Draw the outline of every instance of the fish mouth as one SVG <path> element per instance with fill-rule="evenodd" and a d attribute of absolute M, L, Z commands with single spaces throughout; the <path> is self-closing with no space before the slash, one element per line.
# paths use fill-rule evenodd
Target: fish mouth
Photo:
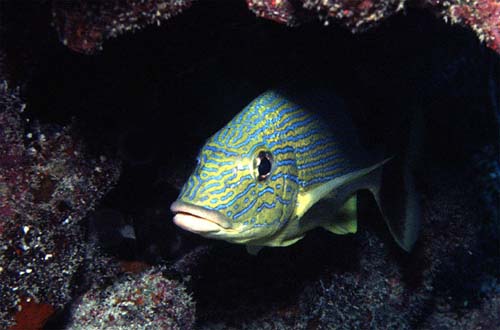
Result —
<path fill-rule="evenodd" d="M 211 233 L 229 229 L 232 227 L 230 220 L 225 216 L 217 211 L 208 209 L 203 207 L 177 200 L 170 207 L 171 211 L 175 214 L 173 220 L 176 225 L 186 230 L 196 233 Z"/>

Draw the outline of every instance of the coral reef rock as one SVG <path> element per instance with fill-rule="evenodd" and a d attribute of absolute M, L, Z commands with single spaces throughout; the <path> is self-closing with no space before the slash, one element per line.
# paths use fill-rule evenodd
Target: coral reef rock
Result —
<path fill-rule="evenodd" d="M 316 17 L 327 25 L 331 22 L 341 25 L 354 33 L 365 31 L 375 26 L 382 21 L 407 8 L 408 6 L 426 8 L 431 12 L 448 22 L 469 27 L 473 30 L 481 41 L 485 42 L 487 46 L 500 53 L 500 1 L 496 0 L 459 0 L 443 1 L 435 0 L 415 1 L 393 0 L 376 1 L 368 0 L 359 1 L 345 0 L 338 1 L 324 0 L 303 0 L 299 1 L 283 0 L 247 0 L 248 7 L 258 16 L 281 23 L 296 25 L 302 21 L 310 20 Z"/>
<path fill-rule="evenodd" d="M 171 0 L 149 1 L 135 0 L 121 1 L 117 0 L 100 2 L 90 1 L 57 1 L 53 1 L 53 21 L 63 43 L 73 50 L 84 53 L 91 53 L 100 48 L 104 40 L 131 31 L 137 30 L 150 24 L 160 25 L 162 20 L 165 20 L 179 13 L 191 5 L 191 0 Z"/>
<path fill-rule="evenodd" d="M 111 286 L 103 290 L 98 289 L 87 292 L 75 306 L 70 324 L 68 325 L 67 330 L 116 329 L 143 329 L 188 330 L 193 328 L 195 313 L 195 307 L 194 303 L 182 284 L 177 281 L 166 279 L 161 268 L 153 268 L 142 274 L 134 276 L 127 276 L 117 281 Z"/>
<path fill-rule="evenodd" d="M 419 1 L 389 0 L 380 1 L 366 0 L 361 1 L 343 0 L 339 1 L 323 0 L 246 0 L 248 8 L 258 16 L 289 25 L 297 25 L 305 21 L 320 20 L 325 24 L 334 23 L 344 27 L 354 33 L 363 32 L 376 26 L 386 19 L 409 8 L 425 8 L 431 13 L 451 23 L 466 26 L 473 30 L 481 41 L 494 50 L 500 53 L 500 0 L 452 0 L 448 1 L 428 0 Z M 97 2 L 81 0 L 71 2 L 56 0 L 52 3 L 53 24 L 59 33 L 61 41 L 72 50 L 83 53 L 93 53 L 102 48 L 102 41 L 130 31 L 135 31 L 151 24 L 159 25 L 164 21 L 190 7 L 193 1 L 183 0 L 142 1 L 136 0 Z M 221 10 L 225 4 L 220 2 Z M 200 1 L 200 5 L 207 5 Z"/>
<path fill-rule="evenodd" d="M 500 1 L 496 0 L 460 0 L 444 1 L 428 0 L 427 2 L 436 8 L 438 15 L 442 16 L 445 21 L 470 27 L 476 34 L 481 41 L 486 43 L 487 46 L 499 53 L 500 53 Z"/>
<path fill-rule="evenodd" d="M 22 113 L 27 106 L 21 101 L 18 89 L 11 89 L 5 81 L 0 86 L 0 291 L 2 302 L 0 306 L 0 328 L 5 329 L 13 323 L 15 313 L 29 302 L 57 309 L 69 302 L 74 288 L 74 277 L 80 273 L 89 253 L 90 246 L 85 240 L 83 231 L 79 222 L 119 178 L 119 164 L 103 156 L 89 159 L 82 144 L 74 135 L 71 126 L 63 127 L 33 123 Z M 96 258 L 94 262 L 104 259 Z"/>

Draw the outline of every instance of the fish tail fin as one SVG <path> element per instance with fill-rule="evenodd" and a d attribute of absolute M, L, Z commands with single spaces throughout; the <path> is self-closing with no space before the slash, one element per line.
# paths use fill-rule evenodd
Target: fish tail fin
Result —
<path fill-rule="evenodd" d="M 422 141 L 423 121 L 421 114 L 416 110 L 413 116 L 408 133 L 407 143 L 404 152 L 398 153 L 391 159 L 375 174 L 375 183 L 368 189 L 374 194 L 375 198 L 383 217 L 387 224 L 392 235 L 398 244 L 405 250 L 409 252 L 413 247 L 418 237 L 421 217 L 420 196 L 415 186 L 415 182 L 414 171 L 420 157 L 419 152 Z"/>

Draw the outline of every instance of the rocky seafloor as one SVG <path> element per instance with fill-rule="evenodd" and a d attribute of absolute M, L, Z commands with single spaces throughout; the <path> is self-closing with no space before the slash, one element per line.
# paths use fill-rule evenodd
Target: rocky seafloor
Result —
<path fill-rule="evenodd" d="M 3 1 L 0 12 L 0 329 L 470 329 L 500 329 L 500 57 L 498 53 L 498 1 L 407 2 L 403 1 L 154 1 L 53 1 Z M 400 140 L 400 127 L 410 111 L 421 111 L 425 122 L 419 166 L 415 174 L 423 209 L 421 236 L 411 254 L 398 249 L 370 198 L 360 213 L 359 231 L 355 235 L 336 236 L 317 229 L 292 247 L 263 249 L 258 256 L 249 255 L 242 246 L 200 238 L 174 226 L 169 208 L 193 168 L 197 152 L 205 140 L 262 91 L 292 81 L 329 84 L 357 116 L 364 118 L 367 139 L 376 146 Z"/>

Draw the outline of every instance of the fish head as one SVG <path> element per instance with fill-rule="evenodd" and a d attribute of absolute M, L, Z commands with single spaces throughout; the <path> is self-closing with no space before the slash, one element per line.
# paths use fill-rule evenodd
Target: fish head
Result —
<path fill-rule="evenodd" d="M 274 146 L 273 139 L 266 130 L 250 126 L 228 125 L 207 141 L 199 154 L 197 166 L 183 187 L 177 200 L 172 204 L 171 209 L 174 214 L 174 223 L 184 229 L 208 238 L 221 239 L 232 243 L 265 245 L 266 240 L 273 236 L 288 222 L 294 211 L 298 190 L 297 170 L 291 147 Z"/>

